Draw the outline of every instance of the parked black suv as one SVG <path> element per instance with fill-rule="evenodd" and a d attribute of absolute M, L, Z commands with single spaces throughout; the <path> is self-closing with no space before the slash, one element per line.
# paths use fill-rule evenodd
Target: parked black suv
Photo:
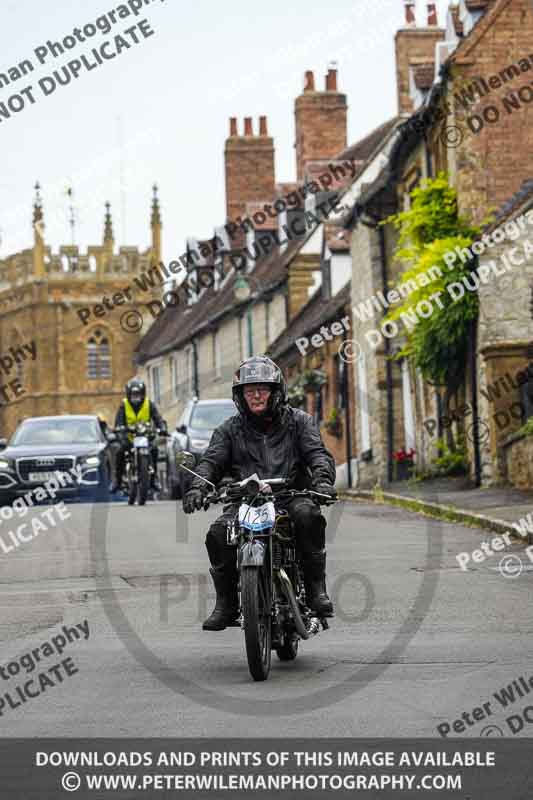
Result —
<path fill-rule="evenodd" d="M 116 438 L 112 433 L 105 435 L 97 417 L 93 415 L 65 415 L 27 418 L 18 427 L 9 441 L 0 440 L 0 506 L 8 505 L 17 497 L 23 495 L 54 477 L 56 472 L 65 473 L 72 476 L 72 483 L 68 482 L 57 492 L 60 497 L 80 496 L 86 499 L 106 499 L 114 461 L 114 442 Z"/>

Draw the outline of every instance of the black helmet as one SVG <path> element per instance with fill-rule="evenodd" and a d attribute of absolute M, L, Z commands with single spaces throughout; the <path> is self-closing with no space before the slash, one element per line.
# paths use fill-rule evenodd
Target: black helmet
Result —
<path fill-rule="evenodd" d="M 233 376 L 232 393 L 234 402 L 240 413 L 248 415 L 250 413 L 243 396 L 243 386 L 247 384 L 255 384 L 260 383 L 271 384 L 273 388 L 266 413 L 268 415 L 276 415 L 287 402 L 287 388 L 281 369 L 269 358 L 265 356 L 253 356 L 243 361 Z"/>
<path fill-rule="evenodd" d="M 145 399 L 146 395 L 146 384 L 140 379 L 134 378 L 129 380 L 125 387 L 126 396 L 131 405 L 137 408 L 141 406 Z"/>

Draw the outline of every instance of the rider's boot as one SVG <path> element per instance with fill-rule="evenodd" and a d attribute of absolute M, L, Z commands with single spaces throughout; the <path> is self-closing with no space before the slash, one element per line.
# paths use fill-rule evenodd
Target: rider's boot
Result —
<path fill-rule="evenodd" d="M 225 566 L 212 568 L 210 570 L 216 592 L 216 601 L 214 610 L 211 614 L 204 622 L 202 626 L 203 630 L 214 631 L 223 630 L 227 627 L 235 627 L 239 625 L 238 619 L 239 615 L 237 584 L 237 573 L 236 569 L 230 570 Z"/>
<path fill-rule="evenodd" d="M 326 551 L 322 550 L 306 554 L 303 560 L 304 580 L 306 599 L 308 607 L 322 617 L 330 617 L 334 615 L 333 605 L 326 591 L 326 577 L 325 573 L 326 563 Z"/>

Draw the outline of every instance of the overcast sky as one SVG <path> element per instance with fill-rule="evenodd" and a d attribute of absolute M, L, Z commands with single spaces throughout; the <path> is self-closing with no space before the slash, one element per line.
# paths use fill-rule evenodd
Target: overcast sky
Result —
<path fill-rule="evenodd" d="M 55 42 L 121 5 L 113 0 L 52 0 L 3 0 L 0 57 L 0 74 L 29 57 L 36 71 L 0 90 L 0 103 L 30 84 L 36 101 L 6 120 L 0 116 L 2 167 L 0 174 L 0 258 L 32 244 L 31 209 L 36 178 L 42 183 L 47 242 L 56 250 L 60 243 L 71 243 L 66 188 L 72 183 L 77 211 L 76 241 L 82 248 L 101 243 L 105 200 L 111 201 L 116 242 L 145 248 L 150 242 L 149 220 L 152 182 L 159 183 L 164 227 L 164 257 L 167 261 L 182 253 L 186 236 L 208 237 L 225 216 L 223 151 L 231 117 L 268 115 L 269 133 L 275 137 L 277 181 L 295 180 L 293 101 L 302 89 L 304 70 L 313 69 L 318 86 L 322 88 L 329 61 L 338 61 L 340 89 L 349 95 L 348 142 L 352 143 L 396 113 L 393 35 L 403 19 L 403 0 L 299 0 L 291 5 L 285 0 L 270 0 L 268 4 L 237 0 L 226 3 L 204 0 L 185 5 L 174 0 L 155 0 L 137 15 L 119 20 L 108 35 L 101 33 L 58 58 L 49 57 L 41 66 L 33 51 L 50 40 Z M 82 69 L 79 78 L 45 98 L 38 86 L 38 80 L 145 18 L 156 34 L 138 43 L 90 72 Z M 445 0 L 439 3 L 440 20 L 444 22 Z M 425 13 L 425 2 L 419 2 L 420 17 Z"/>

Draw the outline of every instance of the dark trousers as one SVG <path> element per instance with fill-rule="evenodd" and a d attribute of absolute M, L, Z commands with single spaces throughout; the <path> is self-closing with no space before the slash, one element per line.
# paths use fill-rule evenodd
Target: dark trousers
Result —
<path fill-rule="evenodd" d="M 294 499 L 286 508 L 294 524 L 297 550 L 303 559 L 312 552 L 320 551 L 325 548 L 325 533 L 326 521 L 319 508 L 310 498 L 303 497 Z M 236 547 L 227 544 L 227 522 L 234 518 L 238 510 L 238 506 L 232 505 L 212 524 L 206 536 L 206 546 L 210 562 L 212 567 L 230 571 L 236 570 Z"/>

